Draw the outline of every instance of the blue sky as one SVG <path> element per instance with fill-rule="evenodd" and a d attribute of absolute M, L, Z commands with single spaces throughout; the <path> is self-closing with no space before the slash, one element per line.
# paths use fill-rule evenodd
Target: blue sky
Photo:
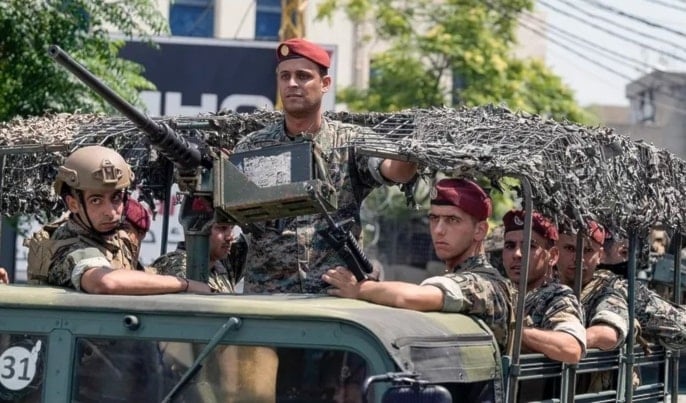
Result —
<path fill-rule="evenodd" d="M 686 72 L 686 0 L 538 0 L 536 9 L 544 14 L 549 24 L 547 36 L 572 49 L 566 49 L 558 44 L 547 42 L 547 63 L 575 92 L 577 101 L 583 106 L 594 103 L 618 105 L 629 105 L 625 95 L 625 86 L 629 81 L 655 69 Z M 680 35 L 621 16 L 621 12 L 685 33 Z M 572 51 L 580 52 L 603 66 L 598 66 Z M 595 24 L 615 33 L 608 33 L 587 24 Z M 618 9 L 615 11 L 603 10 L 602 5 Z M 585 44 L 569 35 L 575 35 L 586 40 Z M 565 13 L 581 18 L 568 17 Z M 625 27 L 616 27 L 613 22 Z M 605 19 L 596 19 L 592 15 Z M 589 42 L 597 46 L 592 48 Z"/>

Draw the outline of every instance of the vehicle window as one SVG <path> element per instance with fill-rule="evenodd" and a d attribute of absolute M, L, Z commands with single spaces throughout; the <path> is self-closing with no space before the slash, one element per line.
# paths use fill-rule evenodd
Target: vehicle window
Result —
<path fill-rule="evenodd" d="M 41 336 L 0 333 L 0 402 L 42 402 L 42 388 L 44 376 L 44 360 L 46 356 L 45 350 L 47 346 L 46 338 Z"/>
<path fill-rule="evenodd" d="M 280 348 L 265 346 L 241 346 L 220 344 L 202 361 L 188 381 L 181 381 L 195 360 L 201 354 L 206 344 L 192 343 L 82 338 L 77 340 L 77 353 L 72 402 L 111 401 L 162 401 L 173 389 L 179 388 L 171 402 L 257 401 L 266 400 L 281 402 L 318 402 L 361 401 L 361 387 L 367 374 L 367 364 L 363 358 L 352 352 L 322 349 Z"/>

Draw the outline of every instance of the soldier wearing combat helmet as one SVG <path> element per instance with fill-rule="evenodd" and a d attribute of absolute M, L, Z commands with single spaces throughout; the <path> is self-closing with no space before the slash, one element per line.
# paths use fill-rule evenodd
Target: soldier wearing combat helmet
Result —
<path fill-rule="evenodd" d="M 188 291 L 195 292 L 210 292 L 206 284 L 170 276 L 161 276 L 136 270 L 136 260 L 130 248 L 122 239 L 120 232 L 128 196 L 127 192 L 134 178 L 131 168 L 116 151 L 100 146 L 88 146 L 77 150 L 71 154 L 59 168 L 54 187 L 56 192 L 65 203 L 69 211 L 68 217 L 46 226 L 28 240 L 29 252 L 29 279 L 41 281 L 90 293 L 107 294 L 156 294 Z"/>

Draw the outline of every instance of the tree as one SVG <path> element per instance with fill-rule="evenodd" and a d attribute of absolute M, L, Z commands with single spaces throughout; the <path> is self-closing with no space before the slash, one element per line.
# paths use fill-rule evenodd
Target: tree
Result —
<path fill-rule="evenodd" d="M 572 92 L 542 62 L 535 60 L 518 60 L 512 55 L 518 14 L 534 7 L 531 0 L 325 0 L 318 6 L 318 18 L 331 18 L 335 10 L 344 10 L 353 22 L 364 23 L 373 20 L 378 40 L 388 43 L 388 50 L 374 55 L 371 64 L 372 72 L 368 89 L 347 88 L 339 92 L 339 101 L 347 103 L 351 110 L 393 111 L 405 108 L 456 105 L 504 104 L 513 109 L 542 114 L 554 118 L 587 123 L 590 116 L 575 103 Z"/>
<path fill-rule="evenodd" d="M 153 85 L 141 76 L 143 66 L 117 57 L 124 41 L 111 39 L 110 31 L 117 31 L 128 37 L 162 34 L 168 31 L 166 19 L 157 11 L 154 0 L 3 0 L 0 4 L 0 121 L 5 121 L 17 116 L 41 115 L 47 112 L 93 112 L 109 110 L 102 100 L 90 90 L 74 79 L 48 56 L 47 49 L 50 44 L 58 44 L 126 99 L 137 105 L 141 105 L 138 92 L 143 89 L 154 89 Z"/>

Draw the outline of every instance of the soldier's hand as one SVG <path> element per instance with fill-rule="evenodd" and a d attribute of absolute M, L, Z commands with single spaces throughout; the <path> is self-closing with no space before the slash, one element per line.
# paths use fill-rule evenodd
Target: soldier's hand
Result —
<path fill-rule="evenodd" d="M 0 267 L 0 284 L 9 284 L 9 276 L 7 272 L 4 268 Z"/>
<path fill-rule="evenodd" d="M 339 266 L 334 269 L 330 269 L 326 273 L 322 275 L 322 280 L 334 287 L 327 290 L 328 294 L 340 297 L 349 298 L 358 298 L 360 286 L 353 273 L 344 267 Z"/>

